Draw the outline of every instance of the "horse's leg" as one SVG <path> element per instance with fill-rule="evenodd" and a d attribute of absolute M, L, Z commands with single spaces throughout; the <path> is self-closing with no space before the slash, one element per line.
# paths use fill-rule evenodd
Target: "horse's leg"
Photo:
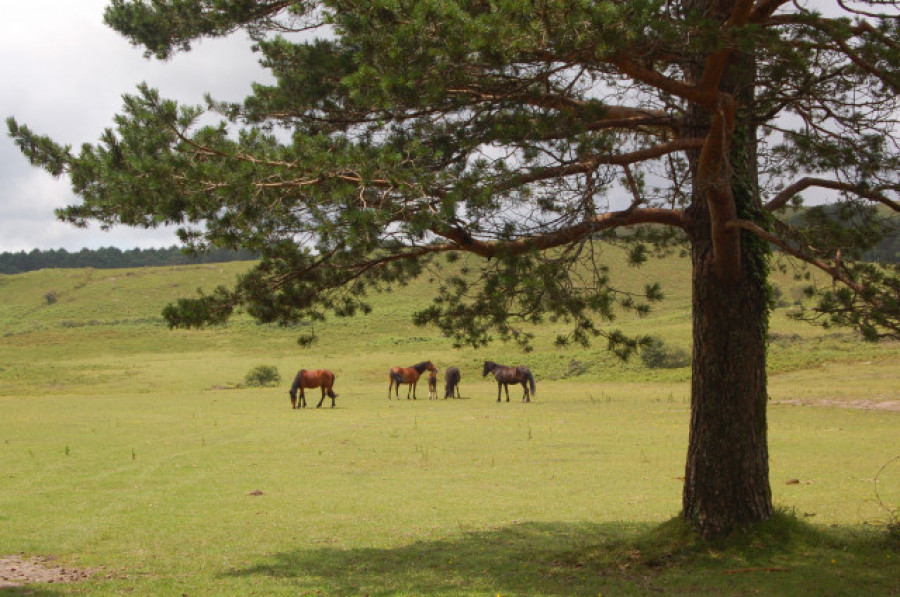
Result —
<path fill-rule="evenodd" d="M 523 395 L 522 401 L 525 402 L 530 402 L 529 390 L 528 389 L 527 385 L 527 381 L 523 381 L 522 384 L 524 392 Z"/>
<path fill-rule="evenodd" d="M 390 382 L 389 386 L 388 397 L 389 401 L 391 398 L 390 393 L 393 388 L 394 384 L 394 382 L 393 378 L 390 378 Z"/>
<path fill-rule="evenodd" d="M 316 407 L 316 408 L 320 408 L 321 407 L 326 395 L 326 387 L 324 383 L 321 386 L 321 398 L 319 402 Z"/>
<path fill-rule="evenodd" d="M 298 408 L 302 408 L 306 406 L 305 395 L 304 389 L 301 385 L 298 402 Z"/>
<path fill-rule="evenodd" d="M 337 394 L 333 390 L 334 377 L 332 378 L 327 388 L 327 394 L 331 399 L 332 403 L 330 408 L 335 408 L 335 401 Z"/>
<path fill-rule="evenodd" d="M 501 394 L 502 384 L 499 380 L 498 383 L 498 393 L 497 402 L 501 402 Z"/>
<path fill-rule="evenodd" d="M 508 383 L 504 383 L 504 388 L 506 395 L 506 402 L 509 402 L 510 400 L 508 389 Z"/>

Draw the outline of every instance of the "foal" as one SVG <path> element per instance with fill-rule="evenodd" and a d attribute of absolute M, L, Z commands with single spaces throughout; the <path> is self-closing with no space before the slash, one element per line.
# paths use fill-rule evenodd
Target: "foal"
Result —
<path fill-rule="evenodd" d="M 437 369 L 431 371 L 428 378 L 429 398 L 431 400 L 437 399 Z"/>

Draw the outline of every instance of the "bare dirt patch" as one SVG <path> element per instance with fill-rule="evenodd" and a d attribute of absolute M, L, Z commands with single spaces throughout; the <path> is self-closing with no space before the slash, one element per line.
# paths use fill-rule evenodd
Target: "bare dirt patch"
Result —
<path fill-rule="evenodd" d="M 891 411 L 900 411 L 900 401 L 893 400 L 889 401 L 851 400 L 843 400 L 823 398 L 819 399 L 792 399 L 775 401 L 774 404 L 798 406 L 816 406 L 868 410 Z"/>
<path fill-rule="evenodd" d="M 29 584 L 44 583 L 65 583 L 76 582 L 88 579 L 96 571 L 92 569 L 79 569 L 55 565 L 53 557 L 47 556 L 30 557 L 14 555 L 0 556 L 0 588 L 21 586 Z"/>

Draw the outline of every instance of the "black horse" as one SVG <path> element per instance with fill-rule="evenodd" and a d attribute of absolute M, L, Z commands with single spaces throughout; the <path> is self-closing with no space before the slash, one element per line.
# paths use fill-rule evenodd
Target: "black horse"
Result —
<path fill-rule="evenodd" d="M 461 375 L 459 369 L 455 367 L 448 367 L 445 372 L 445 394 L 444 399 L 451 398 L 461 398 L 458 386 L 461 378 Z"/>
<path fill-rule="evenodd" d="M 536 394 L 535 382 L 532 374 L 529 368 L 525 366 L 519 366 L 515 367 L 505 366 L 489 361 L 484 362 L 483 377 L 489 373 L 493 374 L 498 383 L 498 396 L 497 401 L 501 402 L 501 386 L 506 390 L 506 401 L 509 402 L 508 384 L 513 383 L 517 383 L 522 385 L 524 390 L 523 402 L 531 402 L 530 397 Z"/>

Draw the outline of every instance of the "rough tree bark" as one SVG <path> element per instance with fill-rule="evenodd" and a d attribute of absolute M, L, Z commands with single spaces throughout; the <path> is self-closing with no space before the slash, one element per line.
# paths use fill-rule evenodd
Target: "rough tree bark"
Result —
<path fill-rule="evenodd" d="M 766 226 L 758 189 L 757 134 L 752 119 L 756 73 L 753 51 L 724 49 L 720 52 L 720 66 L 710 59 L 695 66 L 694 75 L 698 81 L 718 68 L 722 74 L 714 91 L 715 103 L 696 104 L 687 119 L 692 133 L 708 139 L 701 151 L 690 155 L 693 177 L 692 203 L 686 213 L 687 231 L 692 243 L 693 341 L 691 424 L 686 466 L 682 516 L 706 537 L 724 536 L 740 525 L 769 519 L 773 511 L 768 471 L 766 341 L 768 322 L 768 248 L 764 242 L 729 225 L 736 217 Z M 740 2 L 721 0 L 701 7 L 718 12 L 719 21 L 740 16 Z"/>
<path fill-rule="evenodd" d="M 767 400 L 765 340 L 767 325 L 767 294 L 764 275 L 765 262 L 749 251 L 743 251 L 742 272 L 736 281 L 722 281 L 714 267 L 712 242 L 707 238 L 694 236 L 692 254 L 693 318 L 693 357 L 691 419 L 683 498 L 683 516 L 706 537 L 723 536 L 741 524 L 766 520 L 773 514 L 768 468 L 766 404 Z M 710 229 L 701 224 L 695 227 L 699 234 Z"/>

